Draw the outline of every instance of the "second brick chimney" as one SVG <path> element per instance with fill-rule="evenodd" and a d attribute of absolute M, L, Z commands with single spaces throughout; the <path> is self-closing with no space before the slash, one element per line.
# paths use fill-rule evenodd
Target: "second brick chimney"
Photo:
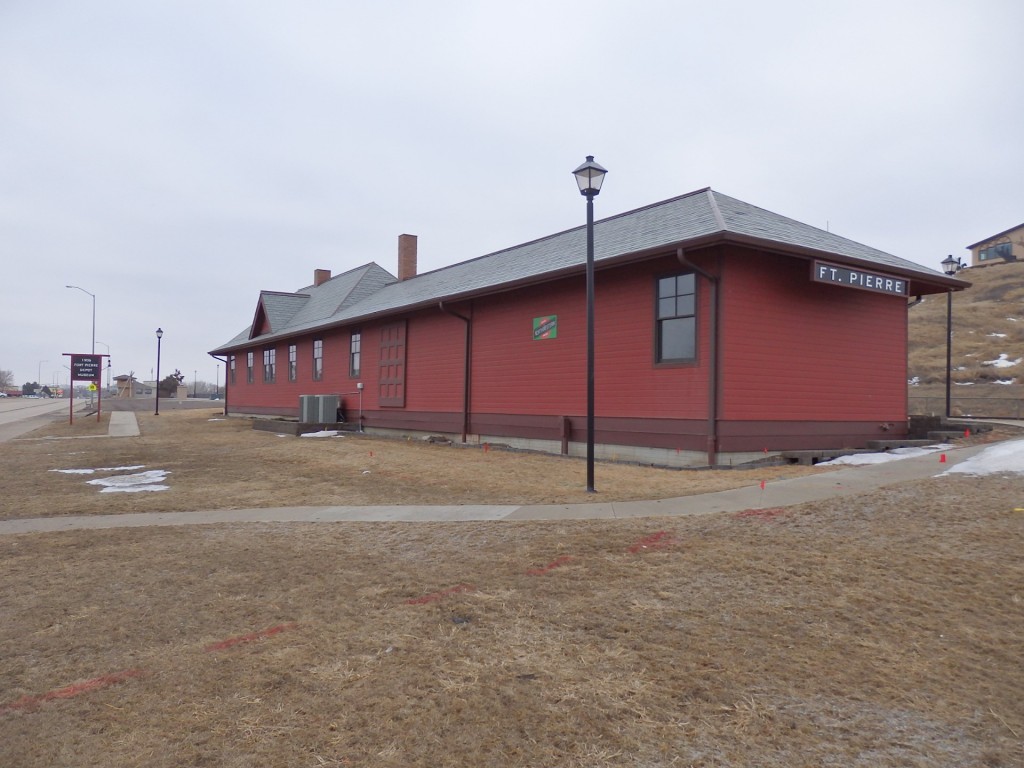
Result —
<path fill-rule="evenodd" d="M 398 247 L 398 280 L 403 281 L 416 276 L 417 272 L 417 235 L 403 234 L 398 237 L 399 244 Z"/>
<path fill-rule="evenodd" d="M 331 270 L 325 269 L 314 269 L 314 287 L 319 286 L 331 279 Z"/>

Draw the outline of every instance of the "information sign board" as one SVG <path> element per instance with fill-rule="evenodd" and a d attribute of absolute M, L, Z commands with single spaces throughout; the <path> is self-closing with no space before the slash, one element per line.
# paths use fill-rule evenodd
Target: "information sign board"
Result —
<path fill-rule="evenodd" d="M 102 355 L 71 355 L 71 372 L 73 381 L 97 381 L 101 380 L 102 372 Z"/>

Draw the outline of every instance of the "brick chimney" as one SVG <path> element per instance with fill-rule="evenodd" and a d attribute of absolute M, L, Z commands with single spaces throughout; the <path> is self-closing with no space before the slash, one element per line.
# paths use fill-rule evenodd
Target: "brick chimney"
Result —
<path fill-rule="evenodd" d="M 398 237 L 399 242 L 398 251 L 398 280 L 403 281 L 416 276 L 417 272 L 417 235 L 403 234 Z"/>
<path fill-rule="evenodd" d="M 331 270 L 325 269 L 314 269 L 314 287 L 319 286 L 331 279 Z"/>

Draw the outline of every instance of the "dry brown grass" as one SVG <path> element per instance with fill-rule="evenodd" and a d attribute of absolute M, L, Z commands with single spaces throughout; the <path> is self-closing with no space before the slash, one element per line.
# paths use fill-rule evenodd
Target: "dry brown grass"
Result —
<path fill-rule="evenodd" d="M 851 766 L 1019 766 L 1024 764 L 1024 561 L 1024 483 L 1019 476 L 975 478 L 959 476 L 909 483 L 866 495 L 761 514 L 616 521 L 230 525 L 64 532 L 0 536 L 0 766 L 28 767 L 329 766 Z M 240 421 L 208 422 L 209 413 L 142 420 L 143 438 L 13 441 L 0 454 L 6 517 L 14 516 L 7 489 L 26 501 L 25 482 L 60 512 L 144 509 L 178 494 L 98 495 L 78 477 L 46 472 L 54 466 L 113 466 L 131 462 L 171 469 L 170 485 L 207 483 L 208 508 L 254 484 L 271 494 L 278 480 L 296 472 L 317 489 L 310 498 L 357 493 L 377 500 L 388 486 L 450 503 L 464 487 L 534 489 L 565 465 L 578 485 L 579 461 L 346 438 L 326 443 L 255 433 Z M 742 473 L 686 473 L 599 466 L 605 487 L 623 470 L 626 486 L 654 475 L 705 480 Z M 202 468 L 223 452 L 241 467 L 227 478 Z M 465 466 L 474 482 L 455 483 L 445 463 Z M 380 460 L 369 476 L 353 475 L 370 459 Z M 378 486 L 357 483 L 383 474 Z"/>
<path fill-rule="evenodd" d="M 72 426 L 63 421 L 5 444 L 0 458 L 0 519 L 79 514 L 173 511 L 292 506 L 575 503 L 673 497 L 743 486 L 825 470 L 794 466 L 725 471 L 679 471 L 605 463 L 597 465 L 597 496 L 585 493 L 585 465 L 578 459 L 439 445 L 348 435 L 337 438 L 294 438 L 252 429 L 249 419 L 220 419 L 218 409 L 173 411 L 159 416 L 139 412 L 141 437 L 63 439 L 96 432 L 95 420 L 77 419 Z M 137 465 L 170 471 L 168 491 L 156 493 L 102 493 L 87 480 L 119 473 L 107 471 L 84 476 L 48 470 L 112 468 Z"/>
<path fill-rule="evenodd" d="M 970 288 L 953 295 L 952 382 L 983 384 L 999 379 L 1018 378 L 1018 384 L 1010 388 L 1020 398 L 1024 387 L 1024 363 L 1013 368 L 1000 368 L 982 365 L 1004 353 L 1014 360 L 1024 353 L 1024 262 L 998 264 L 970 269 L 958 275 L 973 284 Z M 947 303 L 945 294 L 926 296 L 924 302 L 909 309 L 909 345 L 908 368 L 910 377 L 917 377 L 922 384 L 944 384 L 946 375 Z"/>
<path fill-rule="evenodd" d="M 4 584 L 0 630 L 0 764 L 7 766 L 496 766 L 1020 766 L 1024 760 L 1022 536 L 1021 481 L 959 477 L 915 483 L 859 498 L 798 507 L 771 518 L 722 514 L 690 519 L 529 523 L 225 525 L 18 535 L 0 539 Z M 633 551 L 643 539 L 658 545 Z"/>

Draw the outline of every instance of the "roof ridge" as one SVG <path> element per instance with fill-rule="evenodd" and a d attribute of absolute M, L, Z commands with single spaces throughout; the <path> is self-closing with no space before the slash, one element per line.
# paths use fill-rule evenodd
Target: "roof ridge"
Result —
<path fill-rule="evenodd" d="M 585 228 L 587 224 L 582 224 L 541 237 L 533 239 L 462 261 L 417 274 L 417 275 L 407 280 L 412 281 L 420 277 L 434 274 L 466 265 L 478 261 L 554 239 Z M 713 190 L 709 187 L 704 187 L 696 190 L 599 219 L 594 222 L 595 227 L 606 222 L 610 222 L 648 210 L 663 206 Z"/>

